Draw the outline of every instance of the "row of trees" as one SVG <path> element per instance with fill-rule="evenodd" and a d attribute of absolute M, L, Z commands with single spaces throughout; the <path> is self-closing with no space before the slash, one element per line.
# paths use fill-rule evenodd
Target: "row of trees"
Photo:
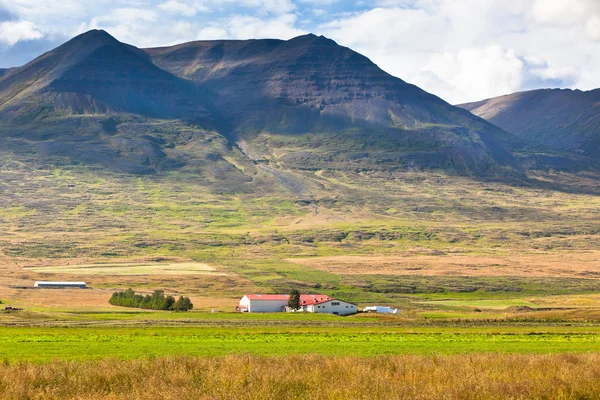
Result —
<path fill-rule="evenodd" d="M 193 305 L 188 297 L 181 296 L 178 300 L 175 300 L 174 296 L 170 295 L 165 296 L 164 291 L 158 290 L 154 291 L 151 295 L 145 295 L 137 294 L 130 288 L 125 291 L 114 292 L 109 301 L 110 304 L 118 306 L 130 307 L 146 309 L 159 310 L 186 311 L 193 309 Z"/>

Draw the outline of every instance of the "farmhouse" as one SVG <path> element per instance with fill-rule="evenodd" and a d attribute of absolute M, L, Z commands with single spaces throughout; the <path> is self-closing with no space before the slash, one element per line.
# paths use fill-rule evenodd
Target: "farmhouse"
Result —
<path fill-rule="evenodd" d="M 87 288 L 86 282 L 70 282 L 48 281 L 37 281 L 34 285 L 35 288 L 41 288 L 64 289 L 71 289 L 76 288 L 83 289 Z"/>
<path fill-rule="evenodd" d="M 339 300 L 334 299 L 326 295 L 318 294 L 302 294 L 300 297 L 300 311 L 319 313 L 328 313 L 338 315 L 344 315 L 355 314 L 358 310 L 357 305 Z M 241 299 L 239 304 L 236 308 L 237 311 L 244 312 L 275 312 L 296 311 L 290 310 L 287 306 L 290 295 L 284 294 L 247 294 Z"/>

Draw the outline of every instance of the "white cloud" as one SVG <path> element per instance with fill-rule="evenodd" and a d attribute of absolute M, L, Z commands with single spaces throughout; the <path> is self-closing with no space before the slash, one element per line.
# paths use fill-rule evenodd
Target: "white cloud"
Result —
<path fill-rule="evenodd" d="M 535 22 L 552 26 L 556 26 L 566 28 L 582 29 L 587 35 L 589 39 L 596 40 L 600 40 L 600 1 L 596 0 L 535 0 L 531 8 L 530 14 Z"/>
<path fill-rule="evenodd" d="M 175 0 L 170 0 L 166 2 L 159 5 L 158 7 L 163 10 L 171 13 L 185 15 L 183 16 L 191 17 L 195 16 L 199 12 L 207 12 L 211 9 L 202 4 L 197 2 L 187 3 Z"/>
<path fill-rule="evenodd" d="M 1 23 L 0 24 L 0 41 L 1 41 L 11 46 L 21 41 L 39 39 L 43 37 L 42 33 L 33 23 L 26 21 L 6 21 Z"/>
<path fill-rule="evenodd" d="M 594 40 L 600 40 L 600 17 L 595 15 L 591 17 L 587 20 L 586 27 L 586 31 L 589 36 Z"/>
<path fill-rule="evenodd" d="M 600 54 L 589 39 L 600 36 L 600 18 L 595 19 L 592 12 L 600 7 L 599 0 L 379 0 L 376 8 L 343 16 L 320 27 L 320 31 L 342 44 L 363 53 L 386 71 L 454 103 L 472 101 L 520 90 L 525 90 L 537 87 L 579 87 L 586 89 L 598 86 L 596 71 L 600 73 Z M 576 3 L 574 9 L 565 10 L 564 3 Z M 588 24 L 577 28 L 584 17 Z M 556 21 L 563 14 L 564 21 Z M 550 6 L 545 9 L 540 4 Z"/>
<path fill-rule="evenodd" d="M 550 68 L 545 60 L 533 57 L 521 57 L 512 49 L 505 49 L 499 46 L 491 46 L 484 48 L 468 48 L 462 49 L 455 53 L 436 54 L 431 57 L 427 65 L 422 69 L 424 82 L 428 79 L 438 86 L 438 94 L 449 98 L 480 99 L 497 96 L 518 91 L 531 86 L 537 86 L 545 83 L 551 86 L 557 81 L 568 81 L 573 79 L 574 70 L 559 70 Z"/>
<path fill-rule="evenodd" d="M 294 27 L 297 17 L 293 14 L 284 14 L 267 20 L 248 16 L 237 16 L 228 20 L 226 24 L 226 28 L 229 33 L 229 37 L 236 39 L 267 38 L 274 38 L 289 39 L 304 34 L 305 32 Z"/>

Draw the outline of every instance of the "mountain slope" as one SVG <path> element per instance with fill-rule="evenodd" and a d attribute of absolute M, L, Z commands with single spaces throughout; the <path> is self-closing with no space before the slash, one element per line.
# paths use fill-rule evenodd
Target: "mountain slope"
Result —
<path fill-rule="evenodd" d="M 166 151 L 183 141 L 173 136 L 173 130 L 179 130 L 190 140 L 203 135 L 201 130 L 191 128 L 177 121 L 181 118 L 187 121 L 202 121 L 210 127 L 218 117 L 205 93 L 189 82 L 176 77 L 154 65 L 145 52 L 118 41 L 104 31 L 90 31 L 37 58 L 25 66 L 8 70 L 0 79 L 0 137 L 1 145 L 17 154 L 34 154 L 50 163 L 74 163 L 99 164 L 105 167 L 135 173 L 153 173 L 159 170 L 177 168 L 186 164 L 185 156 L 177 152 Z M 171 125 L 155 118 L 174 120 Z"/>
<path fill-rule="evenodd" d="M 194 82 L 215 94 L 215 102 L 229 123 L 227 135 L 238 142 L 248 155 L 257 160 L 276 160 L 291 167 L 322 170 L 331 160 L 338 165 L 374 168 L 377 164 L 392 167 L 442 168 L 463 173 L 485 174 L 496 167 L 509 165 L 518 169 L 518 164 L 507 149 L 514 138 L 496 127 L 459 109 L 424 91 L 384 72 L 367 58 L 324 37 L 306 35 L 289 40 L 200 41 L 164 48 L 145 49 L 156 65 L 180 77 Z"/>
<path fill-rule="evenodd" d="M 560 151 L 574 152 L 592 157 L 600 155 L 600 89 L 585 92 L 577 90 L 544 89 L 513 94 L 472 103 L 463 104 L 459 106 L 464 108 L 506 130 L 534 143 Z"/>
<path fill-rule="evenodd" d="M 365 57 L 326 38 L 308 35 L 286 41 L 268 40 L 194 42 L 166 48 L 141 50 L 118 41 L 104 31 L 90 31 L 39 57 L 23 67 L 11 69 L 0 78 L 0 137 L 9 148 L 73 162 L 91 163 L 136 173 L 147 173 L 186 168 L 210 180 L 225 182 L 258 182 L 257 174 L 265 173 L 294 192 L 302 192 L 303 181 L 287 172 L 331 170 L 359 171 L 374 170 L 440 169 L 450 173 L 481 176 L 502 176 L 522 169 L 510 150 L 519 144 L 515 137 L 487 122 L 383 71 Z"/>
<path fill-rule="evenodd" d="M 191 118 L 208 114 L 197 100 L 197 90 L 192 85 L 156 67 L 144 53 L 134 47 L 122 44 L 104 31 L 90 31 L 39 57 L 25 66 L 8 71 L 0 80 L 0 114 L 3 118 L 23 123 L 38 119 L 57 116 L 122 112 L 161 117 L 187 116 Z"/>

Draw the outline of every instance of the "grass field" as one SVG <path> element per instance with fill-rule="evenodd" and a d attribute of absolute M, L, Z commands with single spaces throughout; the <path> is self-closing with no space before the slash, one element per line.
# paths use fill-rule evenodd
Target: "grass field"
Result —
<path fill-rule="evenodd" d="M 309 355 L 278 357 L 261 357 L 244 355 L 220 357 L 175 357 L 126 361 L 107 360 L 78 362 L 57 362 L 46 364 L 0 364 L 0 391 L 5 399 L 145 399 L 149 398 L 172 399 L 295 399 L 318 398 L 335 400 L 356 399 L 592 399 L 600 397 L 600 387 L 597 383 L 600 375 L 600 356 L 596 354 L 564 355 L 485 355 L 480 354 L 438 357 L 390 356 L 372 358 L 336 357 Z"/>
<path fill-rule="evenodd" d="M 441 355 L 475 353 L 577 353 L 598 351 L 600 347 L 600 330 L 596 328 L 564 328 L 546 329 L 538 327 L 499 327 L 495 329 L 458 327 L 442 329 L 438 327 L 404 328 L 361 326 L 281 326 L 265 324 L 245 327 L 236 326 L 220 327 L 214 319 L 210 327 L 161 327 L 141 328 L 137 327 L 119 328 L 94 327 L 84 328 L 0 328 L 0 358 L 12 362 L 26 360 L 32 361 L 75 360 L 110 358 L 129 359 L 168 356 L 216 356 L 232 354 L 277 355 L 301 354 L 348 355 L 365 357 L 408 354 L 423 355 Z"/>

